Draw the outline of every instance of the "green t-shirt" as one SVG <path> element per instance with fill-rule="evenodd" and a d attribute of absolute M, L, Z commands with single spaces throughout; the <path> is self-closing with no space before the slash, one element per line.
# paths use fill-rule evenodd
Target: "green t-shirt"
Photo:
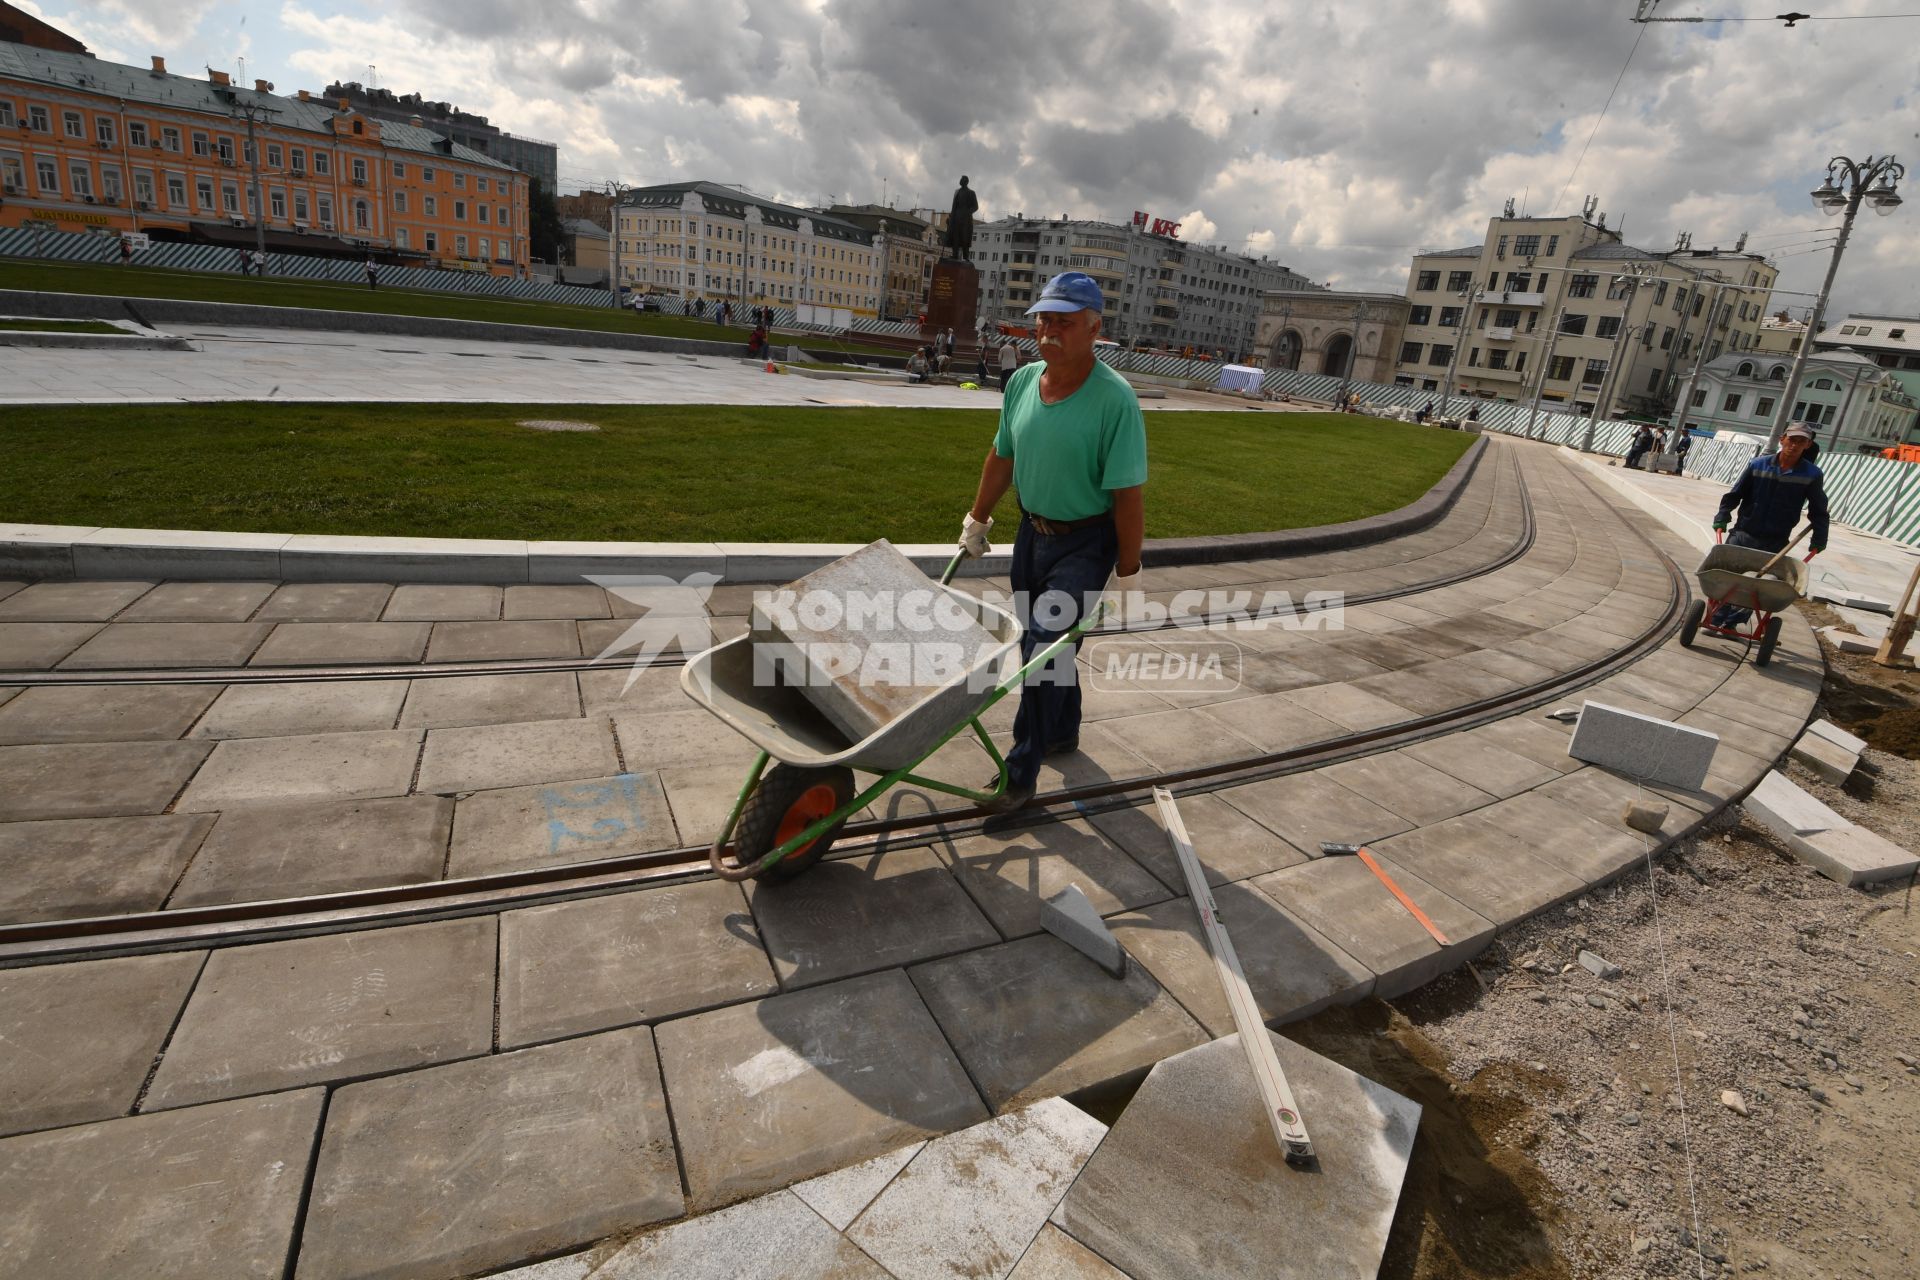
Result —
<path fill-rule="evenodd" d="M 999 456 L 1013 459 L 1015 483 L 1023 509 L 1050 520 L 1071 521 L 1099 515 L 1113 508 L 1111 490 L 1144 484 L 1147 477 L 1146 432 L 1138 398 L 1129 384 L 1106 364 L 1097 363 L 1084 385 L 1059 403 L 1045 404 L 1039 392 L 1043 364 L 1035 361 L 1014 374 L 1005 393 L 994 448 Z"/>

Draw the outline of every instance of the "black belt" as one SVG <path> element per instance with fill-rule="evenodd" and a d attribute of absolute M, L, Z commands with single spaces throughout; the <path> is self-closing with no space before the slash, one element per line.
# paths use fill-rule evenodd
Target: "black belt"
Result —
<path fill-rule="evenodd" d="M 1113 517 L 1111 511 L 1080 519 L 1069 521 L 1056 521 L 1047 519 L 1030 512 L 1023 512 L 1024 519 L 1030 523 L 1037 532 L 1044 536 L 1058 536 L 1097 524 L 1111 521 Z"/>

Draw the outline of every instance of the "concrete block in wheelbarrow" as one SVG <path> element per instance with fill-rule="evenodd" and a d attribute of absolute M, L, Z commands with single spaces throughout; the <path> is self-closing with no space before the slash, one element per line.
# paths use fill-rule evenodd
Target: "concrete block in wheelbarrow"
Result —
<path fill-rule="evenodd" d="M 1628 777 L 1690 790 L 1699 790 L 1705 780 L 1719 741 L 1718 735 L 1598 702 L 1586 701 L 1568 748 L 1569 756 L 1611 769 Z"/>
<path fill-rule="evenodd" d="M 853 743 L 870 738 L 958 675 L 969 671 L 997 641 L 975 617 L 949 605 L 946 592 L 890 543 L 882 539 L 755 600 L 750 623 L 757 681 L 777 675 L 781 684 L 801 687 L 811 703 Z"/>

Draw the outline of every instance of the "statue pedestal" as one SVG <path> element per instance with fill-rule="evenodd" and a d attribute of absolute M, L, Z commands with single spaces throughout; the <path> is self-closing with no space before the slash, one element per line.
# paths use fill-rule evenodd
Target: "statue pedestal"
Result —
<path fill-rule="evenodd" d="M 979 273 L 972 263 L 956 259 L 943 259 L 934 266 L 927 303 L 925 331 L 937 332 L 951 327 L 957 339 L 970 339 L 975 330 L 979 295 Z"/>

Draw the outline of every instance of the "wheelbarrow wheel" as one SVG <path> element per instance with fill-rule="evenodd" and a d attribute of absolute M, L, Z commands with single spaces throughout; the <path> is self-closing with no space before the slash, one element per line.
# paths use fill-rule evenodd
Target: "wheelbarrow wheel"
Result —
<path fill-rule="evenodd" d="M 1680 644 L 1684 647 L 1691 647 L 1705 615 L 1705 601 L 1695 600 L 1689 606 L 1679 633 Z"/>
<path fill-rule="evenodd" d="M 1758 644 L 1755 656 L 1756 666 L 1764 667 L 1768 665 L 1776 647 L 1783 621 L 1782 617 L 1776 616 L 1768 620 Z"/>
<path fill-rule="evenodd" d="M 774 849 L 850 802 L 855 794 L 853 771 L 843 767 L 811 768 L 777 763 L 763 776 L 746 803 L 736 830 L 735 857 L 740 866 L 756 863 Z M 788 880 L 800 874 L 824 857 L 844 825 L 844 817 L 809 843 L 793 851 L 755 878 L 767 881 Z"/>

